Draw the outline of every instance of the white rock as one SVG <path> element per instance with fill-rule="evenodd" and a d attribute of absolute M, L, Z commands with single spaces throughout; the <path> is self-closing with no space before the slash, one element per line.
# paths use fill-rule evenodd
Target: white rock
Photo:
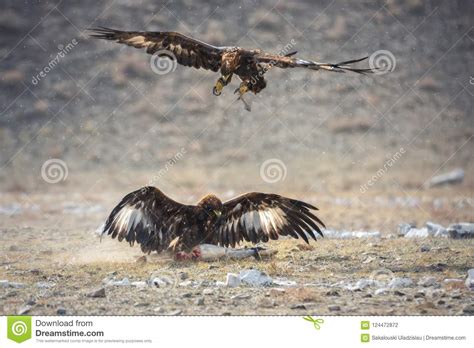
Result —
<path fill-rule="evenodd" d="M 151 285 L 152 285 L 159 288 L 166 287 L 173 285 L 173 281 L 167 277 L 155 277 L 150 280 Z"/>
<path fill-rule="evenodd" d="M 214 292 L 214 290 L 210 288 L 207 288 L 203 290 L 202 293 L 204 295 L 212 295 Z"/>
<path fill-rule="evenodd" d="M 447 173 L 433 177 L 425 184 L 425 187 L 428 188 L 442 185 L 446 184 L 450 184 L 459 183 L 463 181 L 464 177 L 464 170 L 460 168 L 459 168 Z"/>
<path fill-rule="evenodd" d="M 373 279 L 363 278 L 362 278 L 353 285 L 350 284 L 346 286 L 346 288 L 352 291 L 360 290 L 364 289 L 368 287 L 382 287 L 384 284 L 381 282 Z"/>
<path fill-rule="evenodd" d="M 417 227 L 413 224 L 407 223 L 400 223 L 398 226 L 398 234 L 401 236 L 405 236 L 411 229 Z"/>
<path fill-rule="evenodd" d="M 240 286 L 241 282 L 241 281 L 240 277 L 236 274 L 230 273 L 228 273 L 226 279 L 226 283 L 224 284 L 228 287 L 236 287 Z"/>
<path fill-rule="evenodd" d="M 455 224 L 451 224 L 448 228 L 449 237 L 456 239 L 474 238 L 474 223 L 457 223 Z"/>
<path fill-rule="evenodd" d="M 448 230 L 442 226 L 438 224 L 431 222 L 426 222 L 426 227 L 430 236 L 437 237 L 448 237 Z"/>
<path fill-rule="evenodd" d="M 130 282 L 128 278 L 124 278 L 121 280 L 110 279 L 106 284 L 110 286 L 130 286 Z"/>
<path fill-rule="evenodd" d="M 428 229 L 425 227 L 420 229 L 414 228 L 410 229 L 405 235 L 406 238 L 426 238 L 430 236 Z"/>
<path fill-rule="evenodd" d="M 384 295 L 388 293 L 389 293 L 390 289 L 386 288 L 380 288 L 376 290 L 375 289 L 374 295 L 378 296 L 379 295 Z"/>
<path fill-rule="evenodd" d="M 14 282 L 10 282 L 7 280 L 0 280 L 0 288 L 24 288 L 26 285 L 22 283 Z"/>
<path fill-rule="evenodd" d="M 325 238 L 334 239 L 345 239 L 366 238 L 379 238 L 381 237 L 381 233 L 377 231 L 373 231 L 369 232 L 365 231 L 341 231 L 329 230 L 325 230 L 324 233 Z"/>
<path fill-rule="evenodd" d="M 474 268 L 468 271 L 468 276 L 465 282 L 466 286 L 471 290 L 474 290 Z"/>
<path fill-rule="evenodd" d="M 143 281 L 134 281 L 130 283 L 131 285 L 132 286 L 140 288 L 143 288 L 148 286 L 147 282 Z"/>
<path fill-rule="evenodd" d="M 273 284 L 279 286 L 281 286 L 290 287 L 298 285 L 296 281 L 289 280 L 285 278 L 277 278 L 273 279 Z"/>
<path fill-rule="evenodd" d="M 419 286 L 428 287 L 440 287 L 440 285 L 436 279 L 435 277 L 431 277 L 427 276 L 420 279 L 418 283 Z"/>
<path fill-rule="evenodd" d="M 273 281 L 271 277 L 268 276 L 264 273 L 258 270 L 251 269 L 249 270 L 244 270 L 239 273 L 239 277 L 242 283 L 249 285 L 256 286 L 267 286 L 271 285 Z"/>
<path fill-rule="evenodd" d="M 413 285 L 413 281 L 409 278 L 403 277 L 399 277 L 401 278 L 394 278 L 389 282 L 388 287 L 393 289 L 394 288 L 403 288 L 410 287 Z"/>
<path fill-rule="evenodd" d="M 56 284 L 52 282 L 37 282 L 36 285 L 36 287 L 42 289 L 46 289 L 54 287 Z"/>

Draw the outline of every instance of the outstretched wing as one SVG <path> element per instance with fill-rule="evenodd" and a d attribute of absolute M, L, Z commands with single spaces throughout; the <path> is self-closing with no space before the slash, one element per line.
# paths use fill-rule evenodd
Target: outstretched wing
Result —
<path fill-rule="evenodd" d="M 295 58 L 287 55 L 285 56 L 271 54 L 265 53 L 261 53 L 255 57 L 258 63 L 264 64 L 270 67 L 287 68 L 307 68 L 313 70 L 323 70 L 337 72 L 344 72 L 348 71 L 362 74 L 373 73 L 377 71 L 377 68 L 374 69 L 370 68 L 355 68 L 351 65 L 365 60 L 369 57 L 365 57 L 358 59 L 350 60 L 338 63 L 322 63 Z"/>
<path fill-rule="evenodd" d="M 155 32 L 133 31 L 123 31 L 102 27 L 90 29 L 93 32 L 92 37 L 114 41 L 138 48 L 146 48 L 146 52 L 150 54 L 158 53 L 160 56 L 165 55 L 172 58 L 172 55 L 159 51 L 168 51 L 173 54 L 179 64 L 190 67 L 207 69 L 215 72 L 220 69 L 221 59 L 224 48 L 211 45 L 176 32 Z"/>
<path fill-rule="evenodd" d="M 307 234 L 316 240 L 315 231 L 323 237 L 320 226 L 325 227 L 322 221 L 310 211 L 318 209 L 307 203 L 273 194 L 259 193 L 254 192 L 243 195 L 224 203 L 221 223 L 217 228 L 215 237 L 217 242 L 224 246 L 234 246 L 243 240 L 249 241 L 255 243 L 262 241 L 266 242 L 270 239 L 278 239 L 279 235 L 297 238 L 301 237 L 309 244 Z"/>
<path fill-rule="evenodd" d="M 195 223 L 195 219 L 194 206 L 186 205 L 181 204 L 171 199 L 155 187 L 149 186 L 127 194 L 112 211 L 107 220 L 103 229 L 102 234 L 107 234 L 121 241 L 124 239 L 132 245 L 136 242 L 141 245 L 141 249 L 145 252 L 160 251 L 177 246 L 181 241 L 183 235 L 188 234 L 197 233 L 197 227 Z"/>

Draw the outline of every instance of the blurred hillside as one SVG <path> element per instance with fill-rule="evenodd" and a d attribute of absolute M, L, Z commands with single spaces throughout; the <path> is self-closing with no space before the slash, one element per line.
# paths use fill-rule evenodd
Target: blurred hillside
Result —
<path fill-rule="evenodd" d="M 474 168 L 472 164 L 474 30 L 472 26 L 473 3 L 466 1 L 438 1 L 394 0 L 383 2 L 320 1 L 278 2 L 253 0 L 228 2 L 208 1 L 23 1 L 3 0 L 1 5 L 0 70 L 1 106 L 0 131 L 1 191 L 56 191 L 66 190 L 97 192 L 111 190 L 123 193 L 150 182 L 176 194 L 260 190 L 280 192 L 306 192 L 357 191 L 401 148 L 405 153 L 374 185 L 373 192 L 385 192 L 417 190 L 432 176 L 461 166 L 467 177 L 457 189 L 460 195 L 472 196 Z M 299 57 L 334 62 L 361 57 L 380 50 L 389 50 L 395 58 L 393 72 L 384 75 L 368 76 L 274 69 L 267 74 L 268 87 L 258 96 L 250 96 L 252 112 L 246 112 L 231 92 L 239 85 L 234 81 L 219 98 L 211 94 L 217 75 L 211 72 L 181 67 L 166 75 L 157 75 L 150 69 L 150 56 L 139 50 L 89 38 L 84 29 L 100 25 L 127 30 L 174 30 L 214 44 L 256 47 L 277 52 L 293 40 Z M 54 186 L 41 178 L 41 166 L 50 158 L 62 159 L 68 167 L 68 179 Z M 261 164 L 270 159 L 279 159 L 284 165 L 284 177 L 273 185 L 261 179 Z M 42 78 L 40 74 L 67 47 L 71 48 Z"/>

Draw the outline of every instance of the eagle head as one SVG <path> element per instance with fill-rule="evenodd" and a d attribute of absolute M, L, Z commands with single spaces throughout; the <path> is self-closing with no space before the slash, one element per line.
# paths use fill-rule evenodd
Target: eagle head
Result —
<path fill-rule="evenodd" d="M 222 216 L 223 205 L 221 200 L 216 196 L 212 194 L 209 194 L 204 197 L 198 202 L 198 206 L 202 207 L 206 212 L 209 215 L 213 214 L 218 217 Z"/>

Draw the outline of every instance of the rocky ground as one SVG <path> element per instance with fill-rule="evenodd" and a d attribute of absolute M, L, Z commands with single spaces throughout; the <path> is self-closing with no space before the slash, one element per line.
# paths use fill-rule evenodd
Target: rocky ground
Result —
<path fill-rule="evenodd" d="M 338 223 L 328 222 L 327 237 L 307 245 L 299 240 L 281 240 L 264 246 L 278 253 L 267 259 L 224 260 L 209 262 L 177 262 L 167 255 L 149 255 L 144 258 L 138 248 L 106 238 L 100 242 L 96 232 L 107 212 L 99 198 L 92 204 L 86 205 L 71 201 L 61 201 L 61 196 L 38 195 L 32 197 L 29 205 L 12 205 L 7 215 L 5 202 L 12 202 L 14 195 L 3 201 L 2 240 L 0 247 L 0 314 L 25 313 L 40 315 L 69 314 L 96 314 L 100 315 L 123 314 L 175 315 L 208 314 L 228 315 L 251 314 L 316 314 L 473 315 L 474 293 L 466 281 L 473 259 L 474 239 L 455 239 L 456 235 L 439 225 L 431 223 L 414 228 L 407 224 L 382 224 L 381 218 L 394 215 L 400 221 L 404 215 L 422 220 L 424 215 L 422 209 L 414 209 L 411 202 L 387 204 L 378 221 L 361 219 L 371 226 L 384 226 L 383 230 L 339 229 Z M 354 225 L 339 223 L 344 226 L 357 226 L 361 208 L 339 208 L 332 211 L 355 221 Z M 472 206 L 455 209 L 456 217 L 472 215 Z M 249 271 L 250 281 L 239 281 Z M 426 198 L 423 207 L 430 209 Z M 324 208 L 319 215 L 325 217 Z"/>

